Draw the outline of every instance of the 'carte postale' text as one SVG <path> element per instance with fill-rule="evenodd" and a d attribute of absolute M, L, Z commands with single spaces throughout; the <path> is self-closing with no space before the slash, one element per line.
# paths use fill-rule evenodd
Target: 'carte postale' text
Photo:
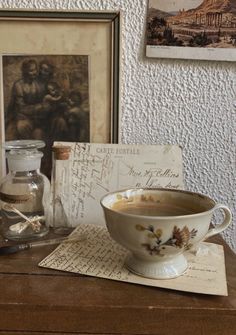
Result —
<path fill-rule="evenodd" d="M 132 147 L 128 148 L 124 148 L 104 147 L 99 147 L 97 148 L 96 149 L 96 153 L 99 154 L 106 154 L 123 155 L 140 155 L 140 150 L 141 149 Z"/>

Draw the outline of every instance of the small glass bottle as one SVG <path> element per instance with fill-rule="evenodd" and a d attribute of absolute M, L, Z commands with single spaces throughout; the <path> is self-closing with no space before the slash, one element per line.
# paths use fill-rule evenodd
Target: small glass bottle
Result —
<path fill-rule="evenodd" d="M 43 153 L 37 150 L 45 146 L 44 141 L 34 140 L 18 140 L 5 142 L 4 147 L 6 151 L 7 162 L 9 171 L 7 175 L 2 181 L 0 187 L 1 212 L 2 216 L 1 233 L 6 239 L 13 240 L 28 240 L 40 238 L 47 234 L 49 230 L 48 226 L 47 217 L 48 212 L 47 207 L 50 197 L 50 181 L 40 171 L 41 160 Z"/>
<path fill-rule="evenodd" d="M 53 198 L 52 200 L 53 204 L 52 208 L 53 208 L 52 218 L 53 224 L 52 223 L 54 234 L 67 235 L 73 231 L 73 228 L 71 222 L 70 211 L 71 189 L 71 183 L 69 178 L 70 174 L 71 166 L 71 159 L 70 155 L 71 151 L 71 147 L 63 145 L 54 145 L 52 148 L 53 157 L 52 158 L 52 166 L 53 164 L 52 173 L 52 194 Z"/>

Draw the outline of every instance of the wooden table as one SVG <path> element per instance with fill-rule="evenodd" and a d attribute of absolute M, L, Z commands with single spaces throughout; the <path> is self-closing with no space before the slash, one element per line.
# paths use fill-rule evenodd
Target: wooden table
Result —
<path fill-rule="evenodd" d="M 174 334 L 221 335 L 236 335 L 236 256 L 219 236 L 211 240 L 216 243 L 224 244 L 225 250 L 227 276 L 229 296 L 225 297 L 193 294 L 113 281 L 40 268 L 36 265 L 55 248 L 51 246 L 21 252 L 17 254 L 0 257 L 0 334 L 8 335 L 17 334 L 46 334 L 143 334 L 170 335 Z"/>

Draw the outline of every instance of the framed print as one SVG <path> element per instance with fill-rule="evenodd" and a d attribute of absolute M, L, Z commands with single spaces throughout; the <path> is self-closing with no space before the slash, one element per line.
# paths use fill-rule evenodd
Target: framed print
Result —
<path fill-rule="evenodd" d="M 45 141 L 46 145 L 42 162 L 42 172 L 49 176 L 51 171 L 51 147 L 54 141 L 106 143 L 118 143 L 119 111 L 119 71 L 120 49 L 120 12 L 100 12 L 17 11 L 0 10 L 0 41 L 1 93 L 0 97 L 1 107 L 1 142 L 18 139 L 40 139 Z M 6 161 L 2 158 L 1 175 L 5 173 L 4 166 Z M 3 150 L 0 157 L 4 158 Z"/>
<path fill-rule="evenodd" d="M 231 0 L 227 1 L 221 0 L 174 0 L 176 1 L 167 0 L 163 1 L 159 0 L 149 0 L 147 19 L 147 32 L 146 55 L 149 57 L 191 59 L 226 61 L 236 61 L 236 0 Z"/>

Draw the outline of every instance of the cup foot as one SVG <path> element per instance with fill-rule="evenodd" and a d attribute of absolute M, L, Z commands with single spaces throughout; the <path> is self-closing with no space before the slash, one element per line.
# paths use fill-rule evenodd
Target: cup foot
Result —
<path fill-rule="evenodd" d="M 168 279 L 175 278 L 183 274 L 187 270 L 188 266 L 187 260 L 182 254 L 170 259 L 161 260 L 156 262 L 152 262 L 145 260 L 139 258 L 131 254 L 126 258 L 125 263 L 126 268 L 132 272 L 136 274 L 147 278 L 156 279 Z"/>

